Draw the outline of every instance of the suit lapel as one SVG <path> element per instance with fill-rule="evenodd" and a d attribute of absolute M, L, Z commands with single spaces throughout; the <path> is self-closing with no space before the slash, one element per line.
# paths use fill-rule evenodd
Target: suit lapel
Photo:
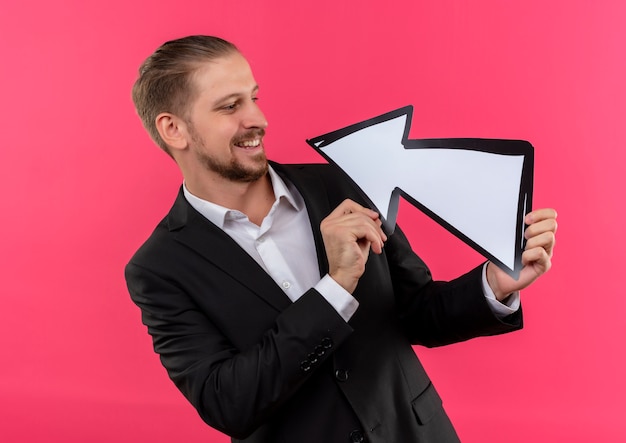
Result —
<path fill-rule="evenodd" d="M 176 235 L 176 240 L 194 250 L 215 266 L 238 281 L 278 310 L 282 311 L 292 303 L 285 293 L 273 280 L 233 239 L 191 207 L 185 198 L 181 187 L 176 200 L 168 216 L 168 229 Z M 272 167 L 288 182 L 292 182 L 304 198 L 314 238 L 320 272 L 320 276 L 328 273 L 328 263 L 319 226 L 320 222 L 331 212 L 328 190 L 323 180 L 304 165 L 283 165 L 272 163 Z"/>
<path fill-rule="evenodd" d="M 185 199 L 181 188 L 173 207 L 168 215 L 168 228 L 176 236 L 176 240 L 195 251 L 216 267 L 233 278 L 281 312 L 288 307 L 292 302 L 267 273 L 229 236 L 220 229 L 197 212 Z M 211 269 L 207 267 L 207 273 Z"/>
<path fill-rule="evenodd" d="M 282 178 L 289 182 L 293 183 L 303 197 L 305 202 L 314 238 L 320 273 L 322 276 L 328 273 L 328 262 L 320 229 L 320 223 L 333 209 L 329 200 L 329 193 L 324 181 L 306 165 L 282 165 L 271 162 L 272 166 L 276 172 L 280 174 Z"/>

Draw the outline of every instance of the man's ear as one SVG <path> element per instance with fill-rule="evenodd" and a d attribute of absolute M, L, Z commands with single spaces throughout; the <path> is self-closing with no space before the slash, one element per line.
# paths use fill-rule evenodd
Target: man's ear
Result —
<path fill-rule="evenodd" d="M 185 123 L 182 119 L 175 115 L 170 113 L 165 112 L 158 115 L 155 121 L 156 127 L 161 137 L 172 150 L 182 150 L 186 149 L 188 145 L 187 134 L 187 128 Z"/>

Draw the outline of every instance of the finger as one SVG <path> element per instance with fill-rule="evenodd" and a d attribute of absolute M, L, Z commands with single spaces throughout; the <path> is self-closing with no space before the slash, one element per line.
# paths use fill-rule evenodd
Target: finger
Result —
<path fill-rule="evenodd" d="M 332 218 L 328 217 L 322 221 L 321 227 L 322 231 L 327 233 L 332 237 L 344 242 L 361 242 L 360 246 L 366 243 L 371 243 L 372 248 L 376 253 L 380 254 L 387 238 L 382 230 L 379 220 L 373 220 L 367 215 L 361 212 L 354 212 Z"/>
<path fill-rule="evenodd" d="M 551 218 L 535 222 L 527 227 L 525 231 L 525 238 L 528 239 L 542 234 L 548 232 L 555 234 L 557 230 L 558 226 L 556 219 Z"/>
<path fill-rule="evenodd" d="M 533 248 L 525 251 L 522 255 L 522 264 L 525 266 L 532 266 L 537 271 L 538 275 L 542 274 L 546 272 L 550 269 L 551 265 L 551 260 L 548 254 L 544 248 L 538 247 L 540 248 Z"/>
<path fill-rule="evenodd" d="M 359 214 L 363 214 L 367 216 L 373 220 L 379 219 L 379 214 L 375 211 L 371 209 L 365 207 L 349 199 L 346 199 L 332 211 L 329 217 L 339 217 L 347 215 L 354 213 Z"/>
<path fill-rule="evenodd" d="M 557 219 L 557 213 L 555 209 L 549 208 L 541 208 L 543 209 L 538 209 L 531 212 L 526 215 L 525 219 L 525 223 L 528 225 L 544 220 L 551 219 Z"/>
<path fill-rule="evenodd" d="M 373 226 L 379 238 L 378 242 L 384 243 L 387 239 L 387 236 L 382 227 L 382 220 L 377 212 L 362 206 L 351 200 L 345 200 L 329 215 L 328 219 L 333 222 L 342 224 L 343 226 L 356 225 L 360 223 L 366 223 Z"/>
<path fill-rule="evenodd" d="M 378 254 L 382 253 L 384 245 L 384 241 L 386 241 L 386 237 L 378 225 L 371 220 L 365 218 L 361 218 L 360 223 L 356 223 L 350 226 L 349 228 L 354 236 L 354 239 L 362 245 L 364 241 L 369 244 L 374 252 Z"/>
<path fill-rule="evenodd" d="M 527 240 L 525 249 L 528 250 L 536 248 L 543 248 L 551 258 L 555 244 L 555 236 L 553 232 L 544 232 L 540 234 L 535 236 L 534 236 Z"/>
<path fill-rule="evenodd" d="M 379 240 L 384 243 L 388 238 L 382 227 L 382 222 L 379 217 L 372 219 L 370 215 L 361 213 L 358 214 L 354 213 L 350 213 L 352 214 L 346 215 L 344 219 L 346 223 L 360 224 L 362 223 L 367 225 L 373 228 L 376 235 Z"/>

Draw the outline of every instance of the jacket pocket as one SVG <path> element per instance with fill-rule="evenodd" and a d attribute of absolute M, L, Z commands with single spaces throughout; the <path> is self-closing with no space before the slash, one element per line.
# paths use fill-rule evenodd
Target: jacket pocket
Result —
<path fill-rule="evenodd" d="M 412 401 L 412 407 L 418 423 L 421 425 L 425 425 L 433 416 L 442 411 L 442 400 L 431 382 L 424 391 Z"/>

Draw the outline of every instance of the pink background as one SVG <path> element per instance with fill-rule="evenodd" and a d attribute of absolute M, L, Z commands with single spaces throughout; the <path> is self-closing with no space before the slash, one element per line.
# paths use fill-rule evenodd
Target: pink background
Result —
<path fill-rule="evenodd" d="M 1 225 L 0 376 L 0 439 L 5 442 L 57 441 L 72 442 L 227 442 L 227 438 L 206 427 L 166 377 L 135 307 L 128 298 L 123 277 L 124 264 L 171 205 L 181 180 L 177 168 L 148 138 L 134 112 L 129 93 L 139 63 L 165 40 L 195 33 L 214 34 L 233 40 L 250 59 L 261 88 L 260 103 L 270 122 L 267 143 L 271 158 L 285 162 L 322 161 L 303 140 L 408 104 L 415 106 L 411 137 L 484 137 L 528 139 L 536 148 L 535 207 L 554 206 L 559 210 L 560 229 L 553 270 L 523 295 L 527 326 L 522 332 L 435 349 L 416 349 L 429 371 L 464 442 L 626 442 L 625 407 L 626 388 L 624 266 L 624 192 L 626 73 L 626 4 L 621 1 L 415 1 L 240 1 L 235 2 L 114 0 L 98 3 L 75 0 L 56 2 L 34 1 L 4 3 L 0 15 L 0 120 L 3 132 L 0 160 Z M 479 256 L 407 204 L 401 205 L 400 220 L 418 253 L 430 264 L 437 279 L 450 278 L 481 262 Z"/>

